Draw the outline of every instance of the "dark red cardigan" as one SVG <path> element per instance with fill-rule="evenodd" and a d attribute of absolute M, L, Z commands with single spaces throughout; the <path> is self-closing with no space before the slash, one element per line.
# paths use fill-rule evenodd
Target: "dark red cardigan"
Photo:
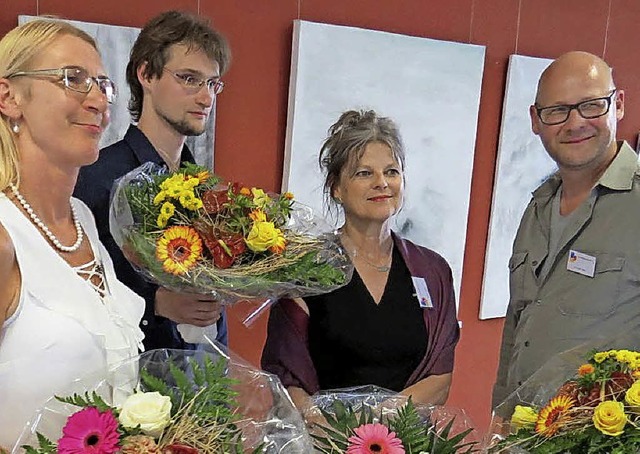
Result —
<path fill-rule="evenodd" d="M 412 276 L 422 277 L 426 280 L 434 307 L 423 310 L 428 339 L 426 354 L 417 368 L 408 379 L 405 388 L 431 375 L 439 375 L 449 373 L 453 370 L 455 348 L 459 338 L 459 327 L 456 314 L 455 298 L 451 270 L 444 258 L 429 249 L 419 246 L 394 234 L 394 240 Z M 308 315 L 291 299 L 282 299 L 271 308 L 268 326 L 268 335 L 262 355 L 261 364 L 263 369 L 278 376 L 285 387 L 300 387 L 311 395 L 319 390 L 318 378 L 308 348 Z"/>

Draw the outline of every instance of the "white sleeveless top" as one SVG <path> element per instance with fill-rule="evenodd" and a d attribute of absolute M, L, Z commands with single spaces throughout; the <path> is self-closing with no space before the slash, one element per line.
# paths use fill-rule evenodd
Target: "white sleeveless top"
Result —
<path fill-rule="evenodd" d="M 74 380 L 93 372 L 99 371 L 135 355 L 142 349 L 143 332 L 138 327 L 144 311 L 144 300 L 117 280 L 110 257 L 99 240 L 93 216 L 87 206 L 77 199 L 72 199 L 79 219 L 93 250 L 95 258 L 103 263 L 107 293 L 104 299 L 59 256 L 33 224 L 4 194 L 0 192 L 0 222 L 8 232 L 14 246 L 22 280 L 19 303 L 15 313 L 0 327 L 0 445 L 10 449 L 18 438 L 25 424 L 34 416 L 34 412 L 49 398 L 64 391 Z"/>

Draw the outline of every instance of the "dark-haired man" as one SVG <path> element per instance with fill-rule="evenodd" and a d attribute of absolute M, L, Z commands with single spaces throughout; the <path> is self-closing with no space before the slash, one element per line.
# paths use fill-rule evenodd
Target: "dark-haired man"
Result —
<path fill-rule="evenodd" d="M 181 323 L 204 327 L 217 322 L 217 341 L 227 344 L 227 329 L 220 305 L 205 297 L 184 293 L 176 293 L 149 283 L 130 266 L 109 232 L 109 196 L 114 181 L 128 172 L 146 162 L 165 164 L 173 171 L 183 162 L 193 162 L 194 158 L 185 144 L 186 137 L 202 134 L 216 97 L 222 90 L 223 84 L 220 77 L 228 67 L 230 55 L 225 39 L 202 18 L 188 13 L 168 11 L 152 19 L 145 25 L 133 46 L 126 75 L 131 94 L 129 110 L 136 125 L 131 125 L 122 140 L 102 150 L 96 163 L 81 170 L 74 195 L 84 201 L 95 215 L 101 239 L 113 259 L 118 278 L 146 299 L 147 304 L 141 327 L 145 334 L 145 349 L 166 348 L 191 348 L 176 329 Z"/>

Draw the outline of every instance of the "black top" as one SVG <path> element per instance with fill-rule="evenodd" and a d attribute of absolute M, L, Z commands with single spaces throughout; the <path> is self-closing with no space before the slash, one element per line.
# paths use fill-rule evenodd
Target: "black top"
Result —
<path fill-rule="evenodd" d="M 349 284 L 328 294 L 305 298 L 309 311 L 309 349 L 318 377 L 320 389 L 328 389 L 373 384 L 398 392 L 404 389 L 407 381 L 425 355 L 427 344 L 427 333 L 422 309 L 417 300 L 409 271 L 397 248 L 394 245 L 391 268 L 380 304 L 375 302 L 356 270 Z"/>
<path fill-rule="evenodd" d="M 146 309 L 140 326 L 145 335 L 143 342 L 146 350 L 163 348 L 186 349 L 194 349 L 195 345 L 186 343 L 179 334 L 176 323 L 163 317 L 155 315 L 155 293 L 158 286 L 148 281 L 129 264 L 111 234 L 109 227 L 109 212 L 110 192 L 115 181 L 137 167 L 147 162 L 153 162 L 162 166 L 164 162 L 145 135 L 135 125 L 131 125 L 123 139 L 101 150 L 98 159 L 93 165 L 81 167 L 73 196 L 85 202 L 94 215 L 100 239 L 111 256 L 118 279 L 146 300 Z M 218 333 L 217 340 L 227 345 L 227 330 L 225 318 L 222 314 L 217 323 Z M 194 158 L 186 145 L 182 149 L 181 162 L 194 162 Z"/>

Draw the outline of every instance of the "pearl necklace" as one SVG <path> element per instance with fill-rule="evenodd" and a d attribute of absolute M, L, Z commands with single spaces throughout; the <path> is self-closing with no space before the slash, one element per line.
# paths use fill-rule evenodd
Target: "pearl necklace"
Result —
<path fill-rule="evenodd" d="M 70 203 L 72 217 L 76 230 L 77 239 L 73 245 L 69 246 L 63 246 L 60 242 L 49 229 L 40 219 L 35 213 L 32 208 L 18 191 L 17 187 L 11 182 L 10 187 L 13 194 L 29 216 L 31 220 L 46 236 L 53 245 L 59 250 L 63 252 L 73 252 L 77 251 L 82 243 L 84 234 L 80 222 L 77 217 L 75 207 Z"/>

